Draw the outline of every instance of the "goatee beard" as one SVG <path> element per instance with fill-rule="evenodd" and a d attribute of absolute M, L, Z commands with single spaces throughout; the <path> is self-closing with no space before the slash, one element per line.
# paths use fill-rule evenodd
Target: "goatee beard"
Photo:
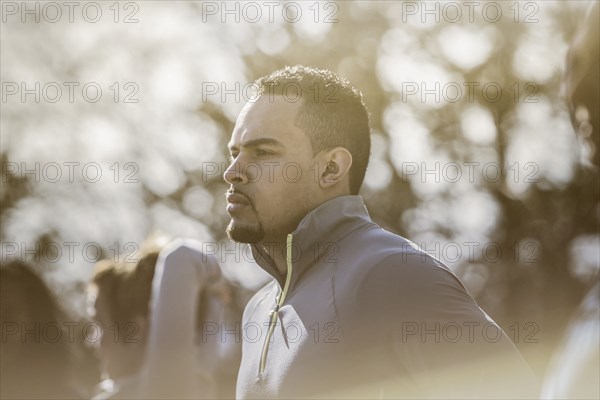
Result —
<path fill-rule="evenodd" d="M 234 223 L 233 218 L 227 227 L 226 231 L 227 235 L 232 241 L 240 243 L 258 243 L 264 240 L 265 234 L 261 224 L 256 225 L 258 226 L 239 226 L 239 224 Z"/>

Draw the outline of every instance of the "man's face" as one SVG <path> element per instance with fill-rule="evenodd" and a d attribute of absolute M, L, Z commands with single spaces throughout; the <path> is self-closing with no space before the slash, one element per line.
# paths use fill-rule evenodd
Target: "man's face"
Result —
<path fill-rule="evenodd" d="M 223 178 L 231 185 L 227 195 L 228 201 L 227 210 L 232 219 L 226 231 L 232 240 L 245 243 L 268 242 L 278 240 L 294 230 L 304 215 L 319 204 L 318 179 L 319 168 L 315 169 L 317 162 L 313 155 L 310 141 L 304 131 L 295 125 L 296 117 L 302 105 L 301 101 L 294 103 L 289 102 L 282 96 L 270 96 L 264 95 L 258 101 L 246 104 L 238 118 L 228 145 L 232 161 Z"/>

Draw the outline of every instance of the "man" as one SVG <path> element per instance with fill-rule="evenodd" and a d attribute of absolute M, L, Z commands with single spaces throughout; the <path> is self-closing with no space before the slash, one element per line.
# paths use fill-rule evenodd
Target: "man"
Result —
<path fill-rule="evenodd" d="M 258 80 L 259 96 L 243 108 L 237 120 L 229 145 L 231 164 L 223 175 L 229 185 L 227 210 L 232 218 L 227 231 L 231 240 L 250 244 L 255 261 L 274 278 L 248 302 L 243 317 L 243 351 L 236 392 L 238 398 L 366 398 L 399 397 L 486 398 L 526 397 L 535 395 L 530 370 L 512 343 L 502 331 L 477 305 L 454 274 L 444 265 L 423 252 L 406 239 L 386 231 L 371 221 L 361 197 L 357 195 L 363 180 L 370 153 L 369 119 L 359 91 L 331 72 L 300 66 L 284 68 Z"/>

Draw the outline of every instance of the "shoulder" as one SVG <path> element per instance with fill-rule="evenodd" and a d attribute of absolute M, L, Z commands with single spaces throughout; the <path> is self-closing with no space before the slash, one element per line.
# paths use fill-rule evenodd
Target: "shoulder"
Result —
<path fill-rule="evenodd" d="M 346 279 L 351 275 L 353 286 L 358 287 L 360 293 L 381 286 L 393 285 L 397 288 L 404 287 L 411 290 L 417 286 L 422 289 L 427 286 L 447 285 L 464 290 L 464 286 L 453 272 L 444 264 L 421 249 L 414 243 L 404 237 L 385 230 L 374 223 L 370 229 L 355 233 L 344 244 L 343 253 L 349 254 L 344 259 L 350 262 L 350 268 L 344 267 L 346 274 L 342 274 Z"/>
<path fill-rule="evenodd" d="M 446 266 L 441 262 L 420 249 L 417 245 L 401 236 L 385 230 L 374 223 L 367 229 L 354 232 L 341 242 L 337 258 L 344 268 L 338 268 L 335 275 L 336 286 L 340 288 L 339 294 L 350 294 L 359 300 L 371 298 L 383 300 L 387 297 L 395 298 L 408 297 L 439 297 L 445 293 L 452 292 L 469 297 L 465 288 L 456 275 Z M 342 300 L 351 300 L 346 297 Z"/>
<path fill-rule="evenodd" d="M 446 265 L 422 251 L 410 251 L 398 250 L 389 253 L 383 257 L 373 262 L 366 270 L 363 278 L 361 284 L 367 287 L 369 283 L 392 280 L 394 284 L 408 287 L 413 287 L 416 285 L 422 288 L 427 286 L 446 285 L 455 286 L 464 289 L 464 287 L 458 278 Z"/>
<path fill-rule="evenodd" d="M 442 317 L 443 314 L 458 312 L 474 313 L 481 317 L 483 313 L 457 276 L 446 266 L 438 260 L 430 256 L 416 247 L 392 250 L 366 267 L 356 283 L 356 301 L 372 309 L 379 309 L 383 307 L 413 315 Z"/>
<path fill-rule="evenodd" d="M 209 281 L 221 277 L 221 271 L 217 260 L 212 254 L 207 254 L 206 243 L 190 239 L 176 239 L 171 242 L 162 249 L 159 254 L 158 265 L 164 264 L 165 268 L 170 268 L 173 266 L 185 266 L 192 267 L 205 274 Z"/>
<path fill-rule="evenodd" d="M 163 258 L 168 256 L 175 257 L 187 256 L 193 258 L 201 258 L 204 262 L 216 260 L 213 255 L 207 254 L 207 244 L 193 239 L 178 238 L 170 242 L 161 250 L 160 254 Z"/>

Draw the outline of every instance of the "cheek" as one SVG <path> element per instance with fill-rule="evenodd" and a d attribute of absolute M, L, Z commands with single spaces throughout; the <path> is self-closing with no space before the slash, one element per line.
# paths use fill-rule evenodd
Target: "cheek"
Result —
<path fill-rule="evenodd" d="M 283 190 L 297 192 L 304 189 L 306 186 L 315 181 L 315 170 L 309 166 L 304 165 L 298 162 L 292 161 L 288 161 L 282 163 L 267 173 L 264 174 L 262 178 L 265 182 L 270 182 L 276 185 L 280 188 L 283 187 Z"/>
<path fill-rule="evenodd" d="M 299 164 L 295 163 L 289 163 L 284 165 L 281 172 L 281 179 L 287 184 L 297 186 L 306 179 L 307 171 L 303 170 Z"/>
<path fill-rule="evenodd" d="M 263 167 L 260 172 L 256 174 L 257 168 L 249 168 L 247 177 L 250 177 L 250 172 L 254 173 L 253 190 L 254 207 L 256 211 L 262 218 L 271 215 L 282 215 L 289 211 L 290 207 L 300 205 L 306 202 L 306 199 L 311 197 L 312 188 L 315 184 L 315 171 L 303 166 L 296 162 L 286 162 L 269 168 Z"/>
<path fill-rule="evenodd" d="M 276 219 L 281 219 L 289 208 L 291 203 L 293 204 L 293 199 L 296 195 L 294 192 L 294 185 L 281 180 L 272 182 L 265 181 L 260 185 L 260 189 L 256 191 L 254 198 L 254 209 L 256 217 L 263 223 Z"/>
<path fill-rule="evenodd" d="M 246 176 L 246 177 L 250 183 L 258 183 L 267 178 L 269 174 L 269 170 L 263 166 L 259 164 L 251 162 L 243 166 L 242 170 L 242 174 Z"/>
<path fill-rule="evenodd" d="M 301 162 L 293 160 L 286 159 L 282 160 L 272 161 L 259 164 L 254 163 L 250 163 L 244 166 L 244 171 L 247 178 L 253 183 L 259 184 L 265 188 L 270 184 L 276 185 L 301 184 L 307 182 L 314 182 L 317 171 L 313 165 L 307 165 Z"/>

